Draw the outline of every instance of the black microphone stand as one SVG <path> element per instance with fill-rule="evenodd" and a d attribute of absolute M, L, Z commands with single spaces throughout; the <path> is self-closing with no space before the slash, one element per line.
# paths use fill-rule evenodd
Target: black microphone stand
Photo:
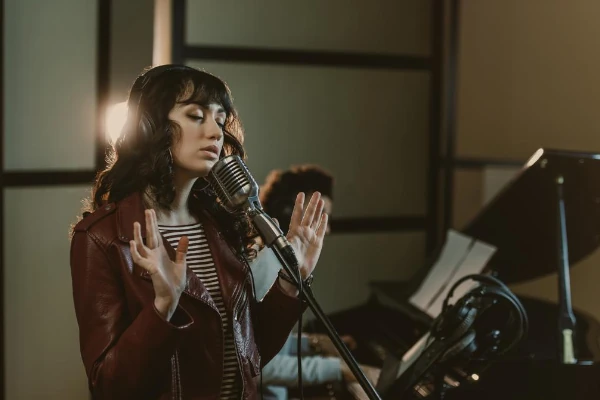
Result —
<path fill-rule="evenodd" d="M 301 293 L 301 300 L 306 301 L 309 307 L 317 318 L 324 326 L 331 340 L 367 395 L 372 400 L 381 400 L 381 398 L 363 372 L 359 367 L 357 362 L 338 334 L 328 318 L 321 308 L 314 296 L 311 288 L 303 285 Z M 301 284 L 299 280 L 298 263 L 292 250 L 288 251 L 283 251 L 277 246 L 273 245 L 277 239 L 270 235 L 266 238 L 265 229 L 260 229 L 268 224 L 272 230 L 274 225 L 269 217 L 263 212 L 259 212 L 252 215 L 252 220 L 264 242 L 272 249 L 289 277 L 294 281 L 294 285 L 299 288 Z"/>

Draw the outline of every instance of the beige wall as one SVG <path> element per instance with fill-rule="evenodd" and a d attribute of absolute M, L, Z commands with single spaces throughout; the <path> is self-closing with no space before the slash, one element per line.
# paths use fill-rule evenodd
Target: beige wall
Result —
<path fill-rule="evenodd" d="M 354 0 L 309 0 L 299 1 L 261 0 L 259 4 L 253 1 L 222 0 L 217 3 L 207 0 L 189 0 L 186 30 L 187 43 L 194 45 L 202 44 L 270 48 L 367 52 L 387 54 L 399 54 L 429 55 L 430 42 L 430 1 L 414 0 L 377 0 L 373 2 Z M 227 19 L 227 29 L 223 29 L 223 17 Z"/>
<path fill-rule="evenodd" d="M 461 2 L 458 81 L 457 156 L 526 160 L 539 147 L 588 151 L 600 151 L 600 126 L 597 107 L 600 103 L 600 54 L 597 50 L 600 31 L 597 17 L 600 13 L 600 2 L 591 0 L 482 0 Z M 459 170 L 456 175 L 455 226 L 460 227 L 478 211 L 491 187 L 498 186 L 513 171 L 495 172 Z M 600 253 L 596 252 L 572 268 L 573 303 L 575 307 L 593 313 L 600 321 L 600 305 L 595 284 L 600 280 Z M 553 300 L 557 299 L 557 280 L 555 275 L 513 286 L 517 292 Z"/>
<path fill-rule="evenodd" d="M 96 43 L 96 0 L 59 0 L 51 2 L 41 2 L 37 0 L 6 0 L 4 4 L 5 44 L 4 84 L 5 108 L 4 169 L 10 171 L 40 169 L 88 169 L 93 167 L 94 157 Z M 67 15 L 77 15 L 76 19 Z M 73 148 L 79 149 L 74 154 Z"/>
<path fill-rule="evenodd" d="M 5 245 L 4 263 L 5 289 L 5 344 L 5 395 L 7 400 L 52 399 L 88 399 L 87 381 L 79 351 L 78 331 L 73 306 L 69 257 L 68 225 L 78 213 L 81 206 L 81 199 L 88 194 L 86 186 L 64 187 L 14 188 L 5 190 Z"/>
<path fill-rule="evenodd" d="M 4 149 L 5 169 L 9 171 L 90 170 L 94 168 L 95 140 L 97 118 L 97 18 L 98 2 L 94 0 L 4 0 L 4 84 Z M 79 214 L 82 198 L 89 194 L 87 185 L 59 186 L 5 189 L 4 220 L 4 298 L 5 334 L 4 341 L 5 389 L 4 398 L 8 400 L 52 399 L 89 399 L 85 373 L 79 351 L 78 331 L 73 308 L 69 258 L 69 226 Z M 141 69 L 152 62 L 153 0 L 112 1 L 112 52 L 110 98 L 116 102 L 125 100 L 128 88 Z"/>
<path fill-rule="evenodd" d="M 125 1 L 112 1 L 111 42 L 110 77 L 110 85 L 109 104 L 124 102 L 127 98 L 129 89 L 140 72 L 146 67 L 152 65 L 153 43 L 154 0 L 129 0 Z"/>
<path fill-rule="evenodd" d="M 5 98 L 4 143 L 5 169 L 10 171 L 23 170 L 88 170 L 94 167 L 96 112 L 96 49 L 97 5 L 95 0 L 60 0 L 49 2 L 33 0 L 5 0 L 4 5 L 5 36 L 4 93 Z M 9 400 L 87 398 L 87 383 L 79 352 L 78 335 L 71 295 L 68 230 L 79 210 L 81 198 L 86 194 L 84 187 L 58 187 L 5 189 L 4 220 L 4 297 L 5 335 L 4 340 L 5 398 Z"/>

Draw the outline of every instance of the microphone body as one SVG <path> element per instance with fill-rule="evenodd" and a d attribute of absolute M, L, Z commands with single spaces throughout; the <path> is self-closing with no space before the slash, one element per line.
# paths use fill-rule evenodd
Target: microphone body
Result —
<path fill-rule="evenodd" d="M 264 211 L 259 199 L 259 187 L 246 166 L 238 155 L 230 155 L 219 160 L 212 168 L 208 176 L 209 183 L 227 210 L 231 212 L 241 211 L 247 214 L 265 244 L 273 250 L 280 261 L 294 270 L 292 277 L 298 273 L 298 260 L 291 245 L 282 231 Z"/>

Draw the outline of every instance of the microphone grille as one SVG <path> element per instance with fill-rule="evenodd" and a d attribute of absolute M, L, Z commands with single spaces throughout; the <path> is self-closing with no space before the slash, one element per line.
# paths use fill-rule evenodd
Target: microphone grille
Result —
<path fill-rule="evenodd" d="M 208 180 L 211 186 L 225 206 L 232 211 L 244 205 L 250 196 L 257 194 L 258 190 L 258 186 L 250 174 L 246 166 L 238 155 L 230 155 L 219 160 L 212 168 L 208 176 Z"/>

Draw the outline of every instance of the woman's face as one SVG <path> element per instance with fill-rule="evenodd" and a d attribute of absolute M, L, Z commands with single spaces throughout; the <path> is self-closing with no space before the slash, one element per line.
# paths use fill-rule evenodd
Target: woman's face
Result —
<path fill-rule="evenodd" d="M 221 105 L 213 103 L 207 105 L 178 103 L 169 114 L 169 119 L 177 123 L 180 127 L 180 136 L 176 140 L 171 149 L 176 174 L 182 174 L 188 177 L 195 178 L 207 176 L 214 164 L 218 161 L 223 145 L 224 138 L 223 129 L 226 118 L 226 113 Z"/>

